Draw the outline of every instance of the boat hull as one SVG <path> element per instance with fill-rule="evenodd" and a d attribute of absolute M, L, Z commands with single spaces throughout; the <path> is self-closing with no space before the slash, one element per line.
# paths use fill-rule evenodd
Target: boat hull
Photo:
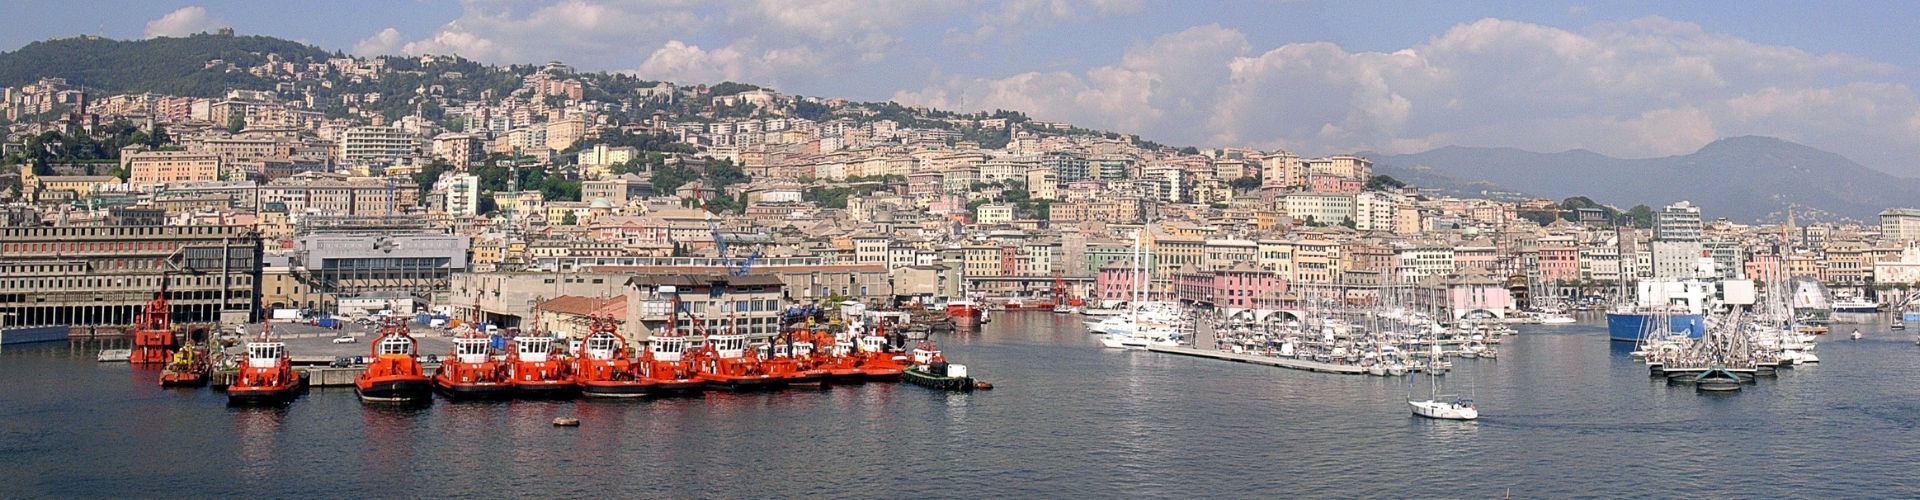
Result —
<path fill-rule="evenodd" d="M 703 376 L 702 380 L 711 388 L 733 392 L 747 392 L 776 389 L 785 384 L 779 379 L 766 376 L 736 376 L 714 375 L 712 376 Z"/>
<path fill-rule="evenodd" d="M 1653 320 L 1654 315 L 1642 313 L 1608 313 L 1607 317 L 1609 337 L 1612 341 L 1633 342 L 1639 341 L 1646 323 Z M 1684 333 L 1691 338 L 1699 338 L 1705 331 L 1704 316 L 1695 314 L 1675 314 L 1670 317 L 1670 330 L 1676 333 Z"/>
<path fill-rule="evenodd" d="M 784 385 L 791 387 L 804 388 L 824 388 L 829 377 L 829 373 L 823 370 L 818 371 L 810 371 L 781 377 Z"/>
<path fill-rule="evenodd" d="M 570 381 L 537 381 L 514 381 L 511 386 L 516 397 L 531 399 L 567 399 L 579 396 L 582 391 L 580 386 Z"/>
<path fill-rule="evenodd" d="M 704 393 L 707 388 L 707 383 L 700 380 L 672 380 L 668 381 L 658 380 L 651 381 L 655 396 L 692 396 Z"/>
<path fill-rule="evenodd" d="M 969 377 L 960 377 L 938 376 L 915 369 L 908 369 L 903 372 L 902 379 L 913 384 L 940 390 L 957 391 L 972 391 L 975 387 L 975 381 Z"/>
<path fill-rule="evenodd" d="M 229 386 L 227 390 L 228 401 L 230 405 L 246 406 L 251 405 L 275 405 L 289 403 L 298 397 L 300 385 L 289 385 L 277 387 L 239 387 Z"/>
<path fill-rule="evenodd" d="M 196 387 L 204 385 L 208 382 L 207 377 L 196 373 L 181 373 L 169 372 L 163 374 L 159 379 L 159 385 L 162 387 L 172 388 L 179 387 Z"/>
<path fill-rule="evenodd" d="M 363 402 L 381 402 L 402 403 L 431 401 L 432 391 L 431 382 L 425 377 L 396 377 L 392 378 L 356 382 L 356 391 Z"/>
<path fill-rule="evenodd" d="M 622 380 L 624 381 L 587 381 L 580 384 L 581 394 L 586 397 L 601 398 L 636 398 L 652 396 L 655 392 L 654 384 L 642 381 Z"/>
<path fill-rule="evenodd" d="M 1447 420 L 1477 420 L 1477 409 L 1469 406 L 1460 406 L 1434 401 L 1408 401 L 1414 415 L 1430 419 Z"/>
<path fill-rule="evenodd" d="M 514 389 L 509 385 L 502 383 L 485 382 L 481 383 L 449 383 L 436 380 L 435 389 L 450 399 L 459 400 L 491 400 L 511 398 L 514 394 Z"/>

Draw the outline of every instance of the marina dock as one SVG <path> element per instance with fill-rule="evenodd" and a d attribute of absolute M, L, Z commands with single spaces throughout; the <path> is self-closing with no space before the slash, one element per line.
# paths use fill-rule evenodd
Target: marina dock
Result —
<path fill-rule="evenodd" d="M 331 386 L 342 387 L 353 386 L 355 378 L 365 370 L 365 366 L 341 367 L 314 366 L 296 368 L 308 387 L 327 387 Z M 224 387 L 230 385 L 237 374 L 237 371 L 218 371 L 213 373 L 210 379 L 210 384 L 214 387 Z M 429 377 L 437 371 L 439 364 L 423 364 L 423 370 Z"/>
<path fill-rule="evenodd" d="M 1324 373 L 1355 375 L 1366 374 L 1365 369 L 1357 365 L 1325 363 L 1317 361 L 1234 353 L 1224 351 L 1199 349 L 1188 347 L 1160 346 L 1148 346 L 1147 351 L 1208 358 Z"/>

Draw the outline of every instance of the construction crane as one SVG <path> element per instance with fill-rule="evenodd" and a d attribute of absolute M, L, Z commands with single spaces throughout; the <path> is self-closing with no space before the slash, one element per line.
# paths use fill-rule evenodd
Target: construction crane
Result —
<path fill-rule="evenodd" d="M 741 261 L 739 265 L 735 266 L 728 252 L 728 247 L 724 237 L 710 211 L 705 213 L 705 221 L 708 226 L 716 247 L 717 254 L 730 276 L 744 276 L 748 274 L 751 266 L 761 255 L 758 249 Z M 703 211 L 705 207 L 703 203 Z"/>

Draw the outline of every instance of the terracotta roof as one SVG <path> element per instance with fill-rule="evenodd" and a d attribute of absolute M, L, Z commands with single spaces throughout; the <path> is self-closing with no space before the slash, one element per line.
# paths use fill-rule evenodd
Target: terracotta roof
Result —
<path fill-rule="evenodd" d="M 538 311 L 583 316 L 591 315 L 597 312 L 609 315 L 616 318 L 624 317 L 626 313 L 626 295 L 620 295 L 606 298 L 579 296 L 563 296 L 547 300 L 539 304 L 535 307 Z"/>

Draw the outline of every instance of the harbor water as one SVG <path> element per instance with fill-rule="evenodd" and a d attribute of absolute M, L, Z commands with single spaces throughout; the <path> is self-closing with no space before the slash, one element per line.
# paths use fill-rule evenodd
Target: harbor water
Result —
<path fill-rule="evenodd" d="M 1731 395 L 1704 395 L 1651 378 L 1622 343 L 1609 342 L 1601 316 L 1563 327 L 1524 326 L 1501 346 L 1499 360 L 1456 360 L 1447 388 L 1474 396 L 1482 412 L 1479 422 L 1428 421 L 1409 415 L 1405 379 L 1313 373 L 1175 355 L 1102 349 L 1074 317 L 1037 312 L 1000 314 L 979 333 L 936 336 L 950 359 L 999 388 L 970 394 L 936 392 L 904 383 L 648 401 L 454 403 L 443 400 L 421 409 L 364 407 L 349 389 L 316 388 L 285 409 L 233 409 L 212 390 L 163 390 L 149 371 L 93 361 L 93 355 L 58 343 L 0 349 L 0 463 L 7 463 L 5 497 L 268 497 L 521 496 L 922 498 L 927 497 L 1501 497 L 1920 497 L 1906 466 L 1920 462 L 1920 352 L 1911 333 L 1889 331 L 1884 322 L 1861 326 L 1865 340 L 1846 340 L 1854 325 L 1837 325 L 1817 349 L 1823 363 L 1788 371 Z M 579 417 L 579 428 L 555 428 L 556 416 Z"/>

